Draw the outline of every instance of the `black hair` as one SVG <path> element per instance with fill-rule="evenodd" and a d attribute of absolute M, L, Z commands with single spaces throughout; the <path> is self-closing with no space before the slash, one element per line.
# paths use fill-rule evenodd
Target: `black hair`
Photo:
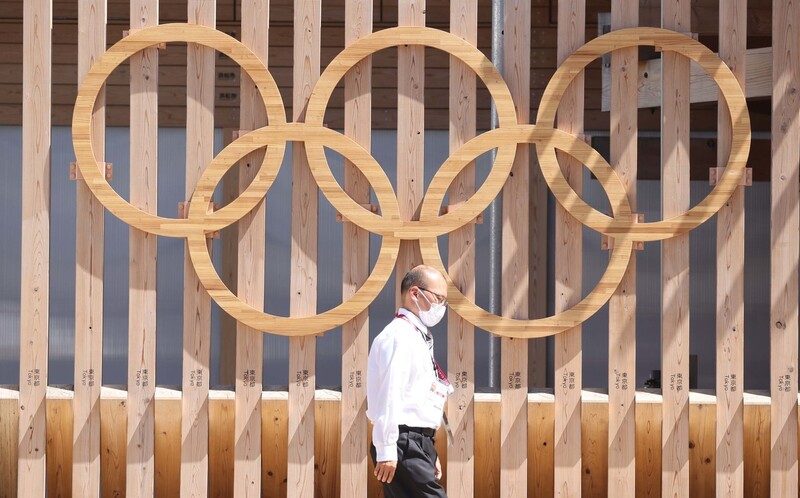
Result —
<path fill-rule="evenodd" d="M 426 269 L 423 267 L 415 267 L 406 273 L 401 282 L 401 294 L 405 295 L 412 286 L 422 287 L 426 285 Z"/>

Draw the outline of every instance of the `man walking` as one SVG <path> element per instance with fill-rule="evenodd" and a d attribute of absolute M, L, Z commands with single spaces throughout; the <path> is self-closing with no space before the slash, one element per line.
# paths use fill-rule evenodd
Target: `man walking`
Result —
<path fill-rule="evenodd" d="M 447 497 L 440 483 L 441 465 L 434 447 L 433 435 L 440 424 L 446 399 L 453 389 L 433 356 L 433 338 L 428 328 L 438 324 L 445 314 L 447 303 L 447 284 L 441 273 L 431 267 L 420 265 L 409 271 L 402 280 L 401 287 L 402 304 L 395 317 L 375 339 L 369 353 L 367 379 L 368 418 L 373 422 L 373 442 L 371 453 L 375 466 L 375 476 L 383 483 L 384 493 L 388 498 L 405 497 Z"/>

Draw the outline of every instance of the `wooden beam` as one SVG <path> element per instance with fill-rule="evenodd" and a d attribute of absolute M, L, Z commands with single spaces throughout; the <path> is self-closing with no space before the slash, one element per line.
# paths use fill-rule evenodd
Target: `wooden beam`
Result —
<path fill-rule="evenodd" d="M 689 235 L 685 234 L 662 241 L 662 392 L 664 396 L 662 442 L 662 496 L 689 497 L 688 427 L 689 421 L 688 405 L 689 355 Z M 690 207 L 689 142 L 690 117 L 689 112 L 689 77 L 690 63 L 688 59 L 673 52 L 662 52 L 663 71 L 671 76 L 663 80 L 662 127 L 662 210 L 664 219 L 683 213 Z M 689 32 L 691 16 L 689 3 L 676 0 L 668 0 L 663 3 L 663 27 L 680 32 Z"/>
<path fill-rule="evenodd" d="M 555 336 L 555 369 L 555 423 L 554 482 L 556 497 L 581 497 L 581 440 L 582 332 L 579 326 Z M 556 294 L 555 311 L 560 312 L 573 306 L 581 299 L 582 285 L 582 225 L 561 207 L 557 206 L 555 218 L 555 268 Z M 561 62 L 585 42 L 585 0 L 569 0 L 558 3 L 558 61 Z M 583 131 L 584 101 L 584 77 L 581 73 L 573 82 L 562 98 L 558 116 L 558 128 L 577 136 Z M 583 190 L 583 168 L 581 164 L 565 155 L 558 155 L 566 178 L 573 189 L 580 194 Z"/>
<path fill-rule="evenodd" d="M 256 330 L 237 322 L 236 336 L 235 371 L 234 490 L 234 496 L 258 497 L 262 491 L 262 427 L 263 331 Z M 257 310 L 264 310 L 264 285 L 266 229 L 265 225 L 266 203 L 263 199 L 259 204 L 238 222 L 237 297 Z M 266 66 L 268 62 L 269 1 L 247 0 L 242 2 L 242 41 Z M 239 130 L 253 130 L 266 124 L 266 111 L 261 103 L 251 79 L 244 73 L 241 79 L 242 102 L 239 120 Z M 244 191 L 254 178 L 259 168 L 255 167 L 263 160 L 264 151 L 256 151 L 239 162 L 239 192 Z"/>
<path fill-rule="evenodd" d="M 728 202 L 717 214 L 717 309 L 716 332 L 717 336 L 716 371 L 716 484 L 717 496 L 744 497 L 743 477 L 744 473 L 743 449 L 744 417 L 743 389 L 744 375 L 744 288 L 745 236 L 744 187 L 739 187 Z M 720 54 L 741 84 L 745 86 L 748 57 L 746 52 L 747 36 L 747 0 L 724 1 L 719 6 L 720 28 Z M 731 148 L 731 118 L 727 106 L 721 101 L 718 110 L 718 165 L 725 165 Z"/>
<path fill-rule="evenodd" d="M 340 496 L 367 497 L 367 436 L 368 427 L 366 415 L 366 377 L 369 342 L 369 312 L 364 312 L 342 326 L 342 387 L 340 456 L 341 462 Z M 372 129 L 369 125 L 371 119 L 372 61 L 370 57 L 345 74 L 345 134 L 370 151 Z M 343 282 L 342 297 L 344 301 L 352 296 L 369 277 L 369 233 L 347 221 L 343 225 Z M 360 38 L 372 33 L 373 0 L 349 0 L 345 3 L 346 15 L 345 46 L 349 45 Z M 364 175 L 351 163 L 345 160 L 344 175 L 345 192 L 358 203 L 370 203 L 370 187 Z"/>
<path fill-rule="evenodd" d="M 420 46 L 399 46 L 398 50 L 397 117 L 397 195 L 400 206 L 400 213 L 404 220 L 417 219 L 424 191 L 424 134 L 426 126 L 425 119 L 425 49 Z M 401 301 L 400 286 L 403 277 L 408 270 L 422 262 L 418 243 L 413 241 L 401 241 L 396 268 L 396 303 L 399 307 Z M 399 0 L 397 4 L 398 26 L 425 26 L 425 16 L 426 2 L 422 0 Z"/>
<path fill-rule="evenodd" d="M 636 281 L 636 254 L 634 250 L 624 276 L 609 302 L 609 343 L 608 378 L 609 406 L 608 421 L 608 496 L 634 498 L 636 491 L 635 455 L 636 419 L 635 390 L 636 384 L 636 312 L 637 304 Z M 638 92 L 635 80 L 627 77 L 638 64 L 638 47 L 631 47 L 611 53 L 612 102 L 610 134 L 610 162 L 625 186 L 632 211 L 636 213 L 638 146 L 637 121 L 638 109 L 630 103 L 635 100 Z M 639 23 L 638 0 L 612 0 L 611 29 L 637 27 Z"/>
<path fill-rule="evenodd" d="M 316 379 L 316 337 L 312 336 L 290 337 L 289 367 L 288 497 L 305 497 L 314 495 L 314 422 L 315 418 L 314 395 Z M 317 271 L 318 187 L 312 176 L 303 144 L 295 143 L 292 149 L 292 227 L 290 299 L 290 316 L 310 316 L 316 314 L 317 298 Z M 294 56 L 292 121 L 303 121 L 310 94 L 320 76 L 321 18 L 321 0 L 294 0 Z"/>
<path fill-rule="evenodd" d="M 234 386 L 236 381 L 236 359 L 237 321 L 226 313 L 221 313 L 220 318 L 220 367 L 219 378 L 220 385 L 227 386 Z M 238 238 L 238 224 L 233 224 L 221 230 L 221 277 L 224 284 L 230 289 L 232 293 L 237 294 Z M 226 205 L 239 196 L 239 168 L 233 167 L 224 175 L 222 182 L 222 206 Z M 231 128 L 223 128 L 223 146 L 230 144 L 234 139 L 234 131 L 239 131 Z"/>
<path fill-rule="evenodd" d="M 184 498 L 206 496 L 208 492 L 208 404 L 210 373 L 211 307 L 209 294 L 200 283 L 190 258 L 188 245 L 185 245 L 184 257 L 183 375 L 182 379 L 180 475 L 180 495 Z M 213 158 L 214 148 L 215 50 L 198 44 L 189 44 L 187 48 L 187 100 L 185 201 L 190 199 L 203 172 Z M 212 27 L 216 26 L 216 0 L 188 0 L 188 22 Z M 211 240 L 207 240 L 208 248 L 211 249 Z"/>
<path fill-rule="evenodd" d="M 79 180 L 76 187 L 76 280 L 75 303 L 75 354 L 74 375 L 72 496 L 100 497 L 100 393 L 102 381 L 103 313 L 104 208 L 91 192 L 85 182 Z M 92 63 L 106 50 L 106 0 L 81 1 L 78 17 L 78 84 L 82 82 Z M 92 116 L 92 138 L 96 157 L 104 164 L 105 155 L 105 114 L 104 95 L 100 95 Z"/>
<path fill-rule="evenodd" d="M 130 228 L 130 238 L 128 376 L 127 411 L 127 431 L 129 446 L 126 456 L 126 496 L 152 496 L 154 489 L 154 435 L 155 427 L 154 400 L 156 377 L 156 295 L 157 249 L 157 236 Z M 157 183 L 150 180 L 158 177 L 158 120 L 158 50 L 152 47 L 131 57 L 131 105 L 131 149 L 130 199 L 132 204 L 145 211 L 157 213 Z M 158 2 L 154 0 L 136 0 L 131 2 L 131 28 L 136 29 L 156 25 L 158 21 Z"/>
<path fill-rule="evenodd" d="M 796 29 L 800 24 L 800 7 L 798 3 L 775 0 L 773 4 L 773 68 L 772 125 L 771 233 L 771 259 L 770 356 L 771 416 L 770 492 L 772 496 L 794 496 L 798 489 L 798 423 L 797 401 L 798 391 L 798 271 L 800 247 L 797 234 L 800 227 L 800 209 L 798 193 L 798 176 L 800 172 L 800 101 L 796 91 L 800 83 L 800 67 L 797 63 L 796 49 L 800 43 L 800 35 Z"/>
<path fill-rule="evenodd" d="M 500 488 L 502 497 L 527 497 L 528 377 L 528 340 L 504 337 L 501 341 L 501 364 L 500 371 L 501 393 L 501 463 Z M 528 226 L 530 152 L 527 144 L 517 145 L 516 155 L 511 172 L 502 190 L 502 269 L 501 312 L 503 316 L 522 319 L 528 318 L 529 261 Z M 530 3 L 526 0 L 505 1 L 504 10 L 504 67 L 505 79 L 516 105 L 519 123 L 529 123 L 529 77 L 531 22 Z"/>
<path fill-rule="evenodd" d="M 45 496 L 46 468 L 45 452 L 46 440 L 46 402 L 45 397 L 48 380 L 49 261 L 51 137 L 51 75 L 52 7 L 50 2 L 25 2 L 23 9 L 23 78 L 22 183 L 22 234 L 20 329 L 20 371 L 17 496 L 36 498 Z"/>
<path fill-rule="evenodd" d="M 772 73 L 773 51 L 772 47 L 765 47 L 746 50 L 742 69 L 746 76 L 742 83 L 745 88 L 747 98 L 766 98 L 772 96 Z M 638 81 L 638 107 L 643 108 L 660 107 L 662 80 L 661 59 L 653 59 L 639 62 L 637 67 Z M 715 102 L 720 98 L 718 88 L 712 77 L 697 65 L 692 65 L 690 72 L 690 103 Z M 603 72 L 601 110 L 609 111 L 611 83 L 608 79 L 607 72 Z M 724 39 L 729 34 L 723 33 L 720 37 L 720 47 L 724 43 Z M 728 8 L 720 10 L 724 12 Z"/>
<path fill-rule="evenodd" d="M 447 467 L 447 490 L 450 497 L 473 497 L 474 490 L 474 326 L 453 312 L 448 315 L 448 376 L 455 390 L 448 400 L 447 412 L 454 439 L 448 450 Z M 456 58 L 451 58 L 450 77 L 450 117 L 449 146 L 451 153 L 476 135 L 476 81 L 474 72 Z M 460 291 L 472 301 L 475 297 L 475 224 L 469 223 L 448 235 L 448 252 L 449 274 Z M 475 45 L 477 41 L 477 0 L 455 0 L 451 3 L 450 32 Z M 464 202 L 475 193 L 475 166 L 474 161 L 456 177 L 448 192 L 449 204 Z"/>

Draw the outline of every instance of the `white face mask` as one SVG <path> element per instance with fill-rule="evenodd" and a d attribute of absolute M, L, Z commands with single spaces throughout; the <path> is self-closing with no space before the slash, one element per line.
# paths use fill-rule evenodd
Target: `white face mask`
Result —
<path fill-rule="evenodd" d="M 418 302 L 417 303 L 420 321 L 427 327 L 432 327 L 438 324 L 444 316 L 446 311 L 446 306 L 438 303 L 433 303 L 425 296 L 424 292 L 420 292 L 423 296 L 430 306 L 429 310 L 424 311 L 420 309 Z"/>

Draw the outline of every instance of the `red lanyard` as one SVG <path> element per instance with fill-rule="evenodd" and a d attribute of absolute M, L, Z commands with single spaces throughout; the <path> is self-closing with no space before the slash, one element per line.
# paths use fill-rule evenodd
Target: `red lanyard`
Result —
<path fill-rule="evenodd" d="M 441 368 L 435 358 L 431 348 L 431 358 L 434 371 L 441 382 L 448 386 L 451 385 L 445 373 Z M 404 320 L 414 327 L 422 336 L 427 345 L 428 341 L 424 333 L 406 316 L 402 314 L 398 313 L 395 316 L 395 318 L 399 318 Z"/>

